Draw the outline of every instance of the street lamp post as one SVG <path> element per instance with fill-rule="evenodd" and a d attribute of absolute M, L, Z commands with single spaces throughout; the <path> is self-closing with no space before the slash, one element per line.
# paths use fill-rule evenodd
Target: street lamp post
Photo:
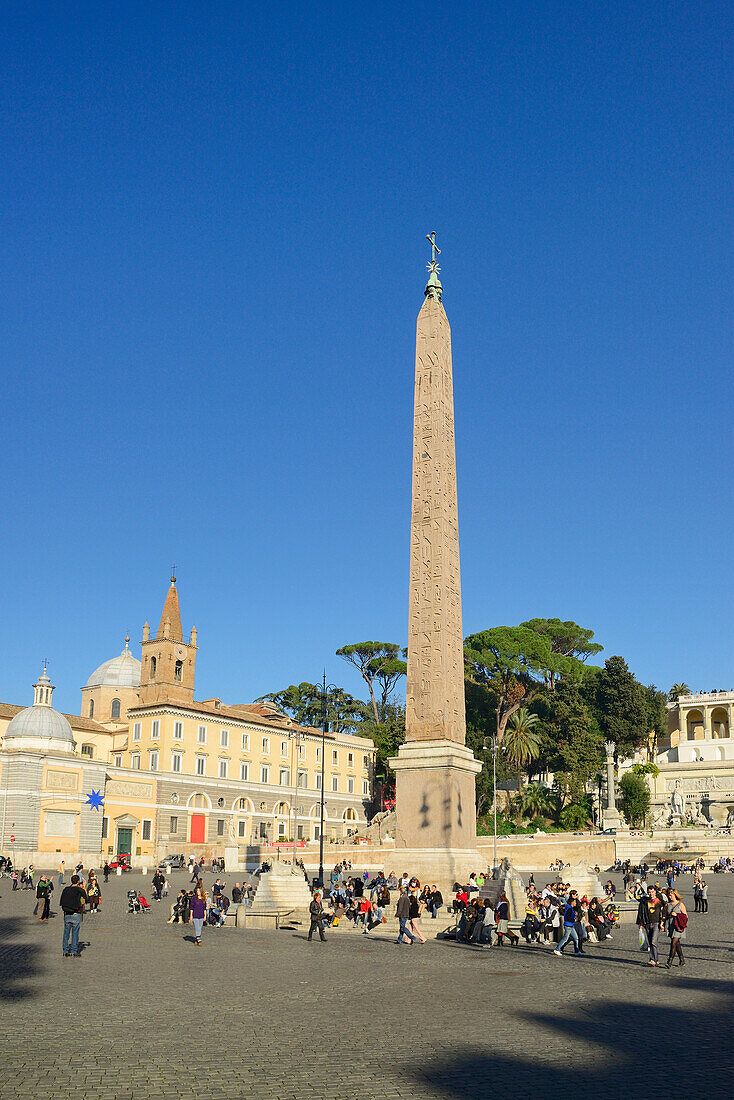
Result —
<path fill-rule="evenodd" d="M 324 869 L 323 865 L 324 853 L 324 827 L 325 805 L 325 738 L 328 731 L 328 710 L 327 705 L 328 693 L 336 690 L 336 685 L 330 684 L 327 688 L 326 678 L 324 670 L 321 689 L 321 715 L 322 735 L 321 758 L 321 785 L 320 818 L 319 849 L 320 847 L 318 886 L 323 889 L 324 883 Z"/>
<path fill-rule="evenodd" d="M 494 821 L 493 834 L 493 872 L 496 872 L 497 866 L 497 805 L 496 782 L 496 769 L 497 737 L 493 736 L 490 738 L 484 737 L 484 747 L 485 749 L 491 745 L 493 766 L 493 817 Z"/>

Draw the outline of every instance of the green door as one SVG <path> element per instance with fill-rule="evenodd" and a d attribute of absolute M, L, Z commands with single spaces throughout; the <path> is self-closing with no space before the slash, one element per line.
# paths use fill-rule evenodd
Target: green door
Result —
<path fill-rule="evenodd" d="M 125 854 L 131 857 L 132 851 L 132 840 L 133 832 L 132 828 L 118 827 L 117 834 L 118 839 L 117 850 L 117 855 Z"/>

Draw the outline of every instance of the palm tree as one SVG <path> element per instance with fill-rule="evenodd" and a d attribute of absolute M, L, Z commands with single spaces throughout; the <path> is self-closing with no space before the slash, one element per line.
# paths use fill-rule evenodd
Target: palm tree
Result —
<path fill-rule="evenodd" d="M 507 726 L 503 742 L 506 753 L 511 763 L 518 769 L 518 792 L 522 790 L 521 777 L 521 770 L 539 755 L 541 740 L 540 733 L 533 728 L 538 721 L 538 715 L 531 712 L 521 706 L 510 719 Z"/>
<path fill-rule="evenodd" d="M 516 798 L 517 805 L 523 817 L 531 819 L 537 816 L 551 817 L 555 808 L 555 800 L 552 791 L 547 787 L 538 783 L 531 783 L 520 790 Z"/>
<path fill-rule="evenodd" d="M 668 702 L 677 702 L 680 696 L 691 694 L 691 690 L 686 683 L 674 683 L 668 693 Z"/>

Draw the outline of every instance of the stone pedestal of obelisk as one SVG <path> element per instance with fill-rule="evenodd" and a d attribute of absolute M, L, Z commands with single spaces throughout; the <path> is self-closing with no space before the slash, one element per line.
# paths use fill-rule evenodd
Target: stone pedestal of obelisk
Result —
<path fill-rule="evenodd" d="M 464 674 L 450 325 L 443 307 L 434 240 L 430 237 L 433 251 L 424 303 L 418 316 L 416 340 L 412 501 L 406 712 L 406 740 L 390 763 L 396 774 L 396 857 L 404 869 L 449 888 L 483 866 L 476 851 L 475 776 L 482 768 L 465 744 Z"/>

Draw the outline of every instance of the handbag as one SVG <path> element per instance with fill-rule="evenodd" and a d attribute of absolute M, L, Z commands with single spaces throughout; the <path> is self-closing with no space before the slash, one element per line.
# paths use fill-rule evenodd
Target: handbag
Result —
<path fill-rule="evenodd" d="M 673 921 L 674 929 L 677 931 L 681 932 L 685 930 L 687 926 L 688 920 L 687 914 L 680 912 L 674 915 Z"/>

